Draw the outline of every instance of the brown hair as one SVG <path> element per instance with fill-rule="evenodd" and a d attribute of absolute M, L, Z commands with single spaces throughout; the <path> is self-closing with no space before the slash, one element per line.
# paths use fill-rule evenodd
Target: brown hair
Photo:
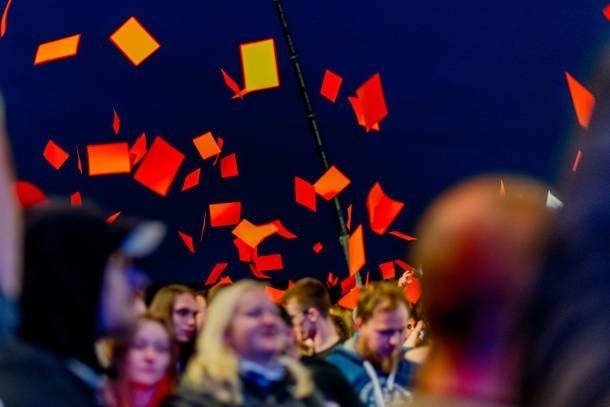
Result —
<path fill-rule="evenodd" d="M 287 290 L 281 299 L 281 302 L 284 306 L 290 299 L 295 299 L 300 309 L 303 311 L 313 308 L 319 311 L 324 318 L 328 317 L 329 311 L 331 307 L 330 297 L 327 288 L 318 280 L 307 277 L 297 281 L 294 286 Z"/>
<path fill-rule="evenodd" d="M 357 311 L 357 317 L 364 323 L 371 319 L 374 313 L 380 309 L 387 310 L 396 310 L 402 303 L 408 311 L 410 309 L 407 301 L 401 288 L 394 284 L 389 282 L 374 282 L 362 289 L 358 300 Z"/>
<path fill-rule="evenodd" d="M 330 310 L 329 314 L 331 322 L 335 330 L 339 337 L 341 342 L 345 342 L 347 340 L 352 337 L 355 331 L 355 326 L 353 318 L 352 312 L 337 305 L 334 305 Z"/>
<path fill-rule="evenodd" d="M 173 335 L 173 309 L 177 296 L 184 294 L 190 294 L 195 298 L 195 292 L 190 288 L 184 285 L 173 284 L 162 287 L 155 295 L 148 309 L 149 313 L 153 314 L 163 319 L 166 325 L 170 327 Z"/>

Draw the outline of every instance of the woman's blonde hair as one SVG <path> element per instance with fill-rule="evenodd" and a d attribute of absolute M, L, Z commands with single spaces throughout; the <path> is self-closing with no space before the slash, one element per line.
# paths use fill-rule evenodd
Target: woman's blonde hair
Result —
<path fill-rule="evenodd" d="M 205 324 L 197 339 L 196 346 L 197 352 L 188 364 L 183 381 L 185 385 L 196 391 L 210 392 L 218 401 L 226 403 L 243 404 L 244 400 L 241 381 L 239 377 L 239 359 L 237 354 L 226 342 L 225 338 L 240 299 L 245 292 L 253 290 L 263 290 L 265 286 L 250 280 L 243 280 L 220 291 L 210 304 Z M 294 381 L 294 385 L 291 389 L 292 395 L 299 400 L 313 394 L 313 384 L 306 369 L 296 360 L 286 357 L 280 357 L 280 361 L 287 369 Z"/>

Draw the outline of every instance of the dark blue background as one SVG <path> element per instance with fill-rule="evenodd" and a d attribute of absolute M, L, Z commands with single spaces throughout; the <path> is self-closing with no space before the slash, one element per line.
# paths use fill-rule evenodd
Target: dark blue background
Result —
<path fill-rule="evenodd" d="M 320 200 L 317 215 L 293 203 L 293 176 L 315 181 L 322 172 L 309 132 L 273 1 L 178 2 L 158 1 L 13 1 L 6 37 L 0 39 L 0 85 L 7 104 L 9 128 L 20 178 L 36 183 L 49 194 L 68 195 L 76 190 L 114 212 L 165 220 L 171 232 L 155 262 L 153 274 L 157 282 L 180 281 L 195 283 L 203 280 L 216 261 L 230 261 L 227 274 L 235 278 L 250 274 L 247 267 L 237 262 L 229 228 L 208 229 L 194 256 L 188 253 L 176 234 L 178 228 L 198 238 L 205 207 L 211 202 L 242 200 L 245 217 L 258 224 L 279 218 L 300 237 L 292 242 L 274 236 L 261 246 L 260 253 L 284 253 L 285 271 L 271 273 L 277 282 L 306 275 L 325 277 L 330 270 L 344 277 L 347 272 L 337 239 L 337 230 L 330 203 Z M 324 1 L 284 1 L 285 7 L 330 160 L 353 180 L 341 197 L 344 206 L 354 203 L 354 225 L 366 222 L 365 195 L 376 180 L 380 182 L 389 195 L 407 204 L 392 228 L 412 234 L 418 216 L 434 196 L 454 182 L 476 173 L 506 171 L 536 176 L 550 182 L 559 171 L 566 136 L 576 123 L 564 77 L 564 70 L 586 83 L 596 48 L 608 30 L 601 11 L 604 2 L 584 0 L 492 1 L 487 0 L 430 2 L 342 0 Z M 160 134 L 188 155 L 168 198 L 160 198 L 127 176 L 91 177 L 77 173 L 74 147 L 78 145 L 83 157 L 85 144 L 123 140 L 131 142 L 144 130 L 150 138 Z M 242 83 L 238 44 L 271 37 L 276 38 L 281 88 L 249 94 L 243 101 L 232 100 L 218 70 L 221 66 Z M 374 73 L 381 72 L 390 114 L 379 132 L 366 133 L 357 124 L 346 97 Z M 162 44 L 160 50 L 136 69 L 108 40 L 108 36 L 130 16 L 136 16 Z M 225 139 L 224 153 L 237 152 L 241 176 L 237 179 L 219 180 L 218 168 L 200 160 L 190 139 L 209 130 Z M 78 57 L 34 67 L 33 60 L 37 44 L 76 33 L 83 33 Z M 367 224 L 365 234 L 368 258 L 367 268 L 376 276 L 376 264 L 405 255 L 405 243 L 393 237 L 373 235 Z M 322 76 L 327 67 L 345 78 L 337 104 L 330 104 L 318 94 Z M 71 159 L 58 173 L 43 160 L 42 151 L 49 138 L 71 151 Z M 202 165 L 202 186 L 181 194 L 183 176 Z M 112 132 L 112 107 L 121 116 L 122 126 L 118 138 Z M 326 250 L 316 257 L 310 249 L 317 240 L 326 244 Z"/>

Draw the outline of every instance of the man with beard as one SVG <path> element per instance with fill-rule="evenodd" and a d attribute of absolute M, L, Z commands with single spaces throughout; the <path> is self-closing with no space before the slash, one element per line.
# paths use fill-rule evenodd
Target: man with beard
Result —
<path fill-rule="evenodd" d="M 408 390 L 412 381 L 413 365 L 404 358 L 402 346 L 408 317 L 408 305 L 402 290 L 393 284 L 382 282 L 376 282 L 363 289 L 358 302 L 356 324 L 358 335 L 336 349 L 326 359 L 336 365 L 342 372 L 359 396 L 364 405 L 379 407 L 407 402 L 412 397 Z"/>

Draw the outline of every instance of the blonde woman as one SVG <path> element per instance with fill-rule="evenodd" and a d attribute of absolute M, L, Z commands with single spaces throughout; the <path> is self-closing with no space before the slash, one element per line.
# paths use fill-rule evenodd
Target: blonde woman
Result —
<path fill-rule="evenodd" d="M 266 297 L 263 285 L 245 280 L 223 289 L 210 304 L 205 325 L 197 340 L 197 352 L 188 364 L 180 392 L 167 402 L 168 406 L 257 406 L 267 405 L 299 407 L 304 406 L 323 406 L 306 369 L 293 358 L 279 356 L 286 344 L 287 339 L 277 307 Z"/>

